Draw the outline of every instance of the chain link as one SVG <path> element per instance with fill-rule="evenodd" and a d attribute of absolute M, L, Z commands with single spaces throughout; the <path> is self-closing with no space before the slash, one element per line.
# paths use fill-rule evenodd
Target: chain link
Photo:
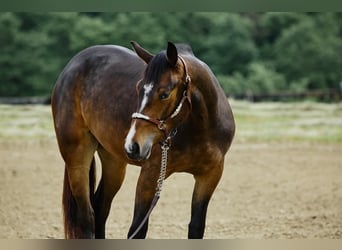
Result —
<path fill-rule="evenodd" d="M 157 181 L 156 195 L 159 197 L 162 189 L 163 182 L 165 178 L 167 163 L 169 146 L 167 142 L 163 142 L 163 143 L 161 146 L 162 151 L 161 160 L 161 164 L 160 173 L 159 177 Z"/>

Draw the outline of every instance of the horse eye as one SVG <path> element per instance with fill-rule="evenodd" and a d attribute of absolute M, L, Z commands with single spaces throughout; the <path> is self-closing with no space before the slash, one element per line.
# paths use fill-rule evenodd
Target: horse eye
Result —
<path fill-rule="evenodd" d="M 160 100 L 164 100 L 168 98 L 170 95 L 169 93 L 163 92 L 165 93 L 161 93 L 159 96 Z"/>

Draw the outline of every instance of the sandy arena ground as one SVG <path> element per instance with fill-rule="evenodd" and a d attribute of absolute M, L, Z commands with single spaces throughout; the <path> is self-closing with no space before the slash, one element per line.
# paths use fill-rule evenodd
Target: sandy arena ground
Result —
<path fill-rule="evenodd" d="M 205 238 L 214 239 L 271 239 L 293 238 L 297 239 L 310 238 L 342 238 L 342 144 L 279 143 L 264 144 L 250 143 L 234 143 L 227 156 L 224 174 L 209 206 Z M 64 167 L 54 138 L 39 140 L 13 140 L 5 139 L 0 141 L 0 174 L 1 178 L 0 193 L 0 238 L 63 238 L 63 232 L 61 210 L 61 197 Z M 193 182 L 192 176 L 185 174 L 175 174 L 165 182 L 161 198 L 151 217 L 148 238 L 186 238 L 190 211 L 190 204 Z M 135 185 L 140 169 L 133 166 L 128 166 L 126 178 L 123 186 L 114 200 L 110 216 L 107 222 L 107 238 L 125 238 L 132 218 Z"/>

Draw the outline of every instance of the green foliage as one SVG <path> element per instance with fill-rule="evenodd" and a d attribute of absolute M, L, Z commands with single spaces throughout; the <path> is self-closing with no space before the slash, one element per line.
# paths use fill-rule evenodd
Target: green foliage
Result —
<path fill-rule="evenodd" d="M 196 52 L 197 55 L 209 65 L 210 65 L 214 73 L 218 73 L 228 75 L 236 71 L 243 73 L 246 73 L 246 65 L 253 60 L 256 59 L 257 51 L 251 36 L 252 23 L 249 19 L 244 18 L 237 14 L 207 13 L 198 13 L 191 21 L 194 23 L 190 26 L 192 27 L 198 26 L 198 31 L 193 31 L 188 39 Z M 191 31 L 193 28 L 189 28 Z"/>
<path fill-rule="evenodd" d="M 342 52 L 342 41 L 339 33 L 341 28 L 335 20 L 333 14 L 321 14 L 312 18 L 307 17 L 299 24 L 291 27 L 284 31 L 274 44 L 274 48 L 277 65 L 276 65 L 280 72 L 284 74 L 289 82 L 298 81 L 308 81 L 308 88 L 312 89 L 316 89 L 328 87 L 334 87 L 338 82 L 342 80 L 342 76 L 341 71 L 337 69 L 342 67 L 342 59 L 340 55 Z"/>
<path fill-rule="evenodd" d="M 5 37 L 1 42 L 2 53 L 0 57 L 0 77 L 1 81 L 0 90 L 0 95 L 7 96 L 19 95 L 27 94 L 25 95 L 44 94 L 49 90 L 48 84 L 42 83 L 47 80 L 51 73 L 55 73 L 56 69 L 48 61 L 48 51 L 45 49 L 49 42 L 48 34 L 38 29 L 32 29 L 28 23 L 23 24 L 23 20 L 20 16 L 9 13 L 6 13 L 0 16 L 0 27 L 1 37 Z M 31 19 L 34 21 L 35 17 Z M 1 34 L 8 34 L 4 36 Z"/>
<path fill-rule="evenodd" d="M 232 76 L 218 75 L 218 79 L 226 93 L 241 94 L 253 95 L 258 94 L 272 94 L 285 89 L 286 84 L 283 75 L 276 72 L 276 71 L 260 62 L 251 62 L 247 67 L 247 76 L 243 76 L 240 72 L 235 72 Z"/>
<path fill-rule="evenodd" d="M 308 89 L 316 89 L 335 88 L 342 79 L 342 40 L 342 15 L 338 13 L 249 13 L 249 14 L 201 12 L 153 13 L 142 12 L 116 13 L 10 13 L 2 12 L 0 16 L 0 44 L 1 48 L 0 61 L 0 96 L 22 96 L 49 95 L 59 74 L 70 58 L 82 49 L 97 44 L 116 44 L 128 47 L 131 40 L 135 40 L 155 54 L 164 47 L 168 41 L 189 43 L 197 57 L 206 62 L 217 76 L 226 93 L 230 95 L 248 93 L 252 94 L 273 93 L 281 91 L 304 91 Z"/>

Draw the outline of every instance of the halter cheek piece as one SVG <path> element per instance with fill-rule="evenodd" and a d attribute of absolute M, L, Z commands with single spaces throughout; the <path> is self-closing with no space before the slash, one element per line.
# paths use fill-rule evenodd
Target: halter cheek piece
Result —
<path fill-rule="evenodd" d="M 170 131 L 167 130 L 166 125 L 167 122 L 177 116 L 180 112 L 185 101 L 187 100 L 189 104 L 191 110 L 191 93 L 189 92 L 191 79 L 188 73 L 187 68 L 184 59 L 180 56 L 178 56 L 178 57 L 182 63 L 184 68 L 185 78 L 185 83 L 186 88 L 183 93 L 183 96 L 176 108 L 168 117 L 162 120 L 163 119 L 158 119 L 152 118 L 148 116 L 138 112 L 133 113 L 132 115 L 132 119 L 141 119 L 152 123 L 156 125 L 157 126 L 159 130 L 163 131 L 165 135 L 165 140 L 161 143 L 169 146 L 170 144 L 170 139 L 177 133 L 177 129 L 176 128 Z"/>

